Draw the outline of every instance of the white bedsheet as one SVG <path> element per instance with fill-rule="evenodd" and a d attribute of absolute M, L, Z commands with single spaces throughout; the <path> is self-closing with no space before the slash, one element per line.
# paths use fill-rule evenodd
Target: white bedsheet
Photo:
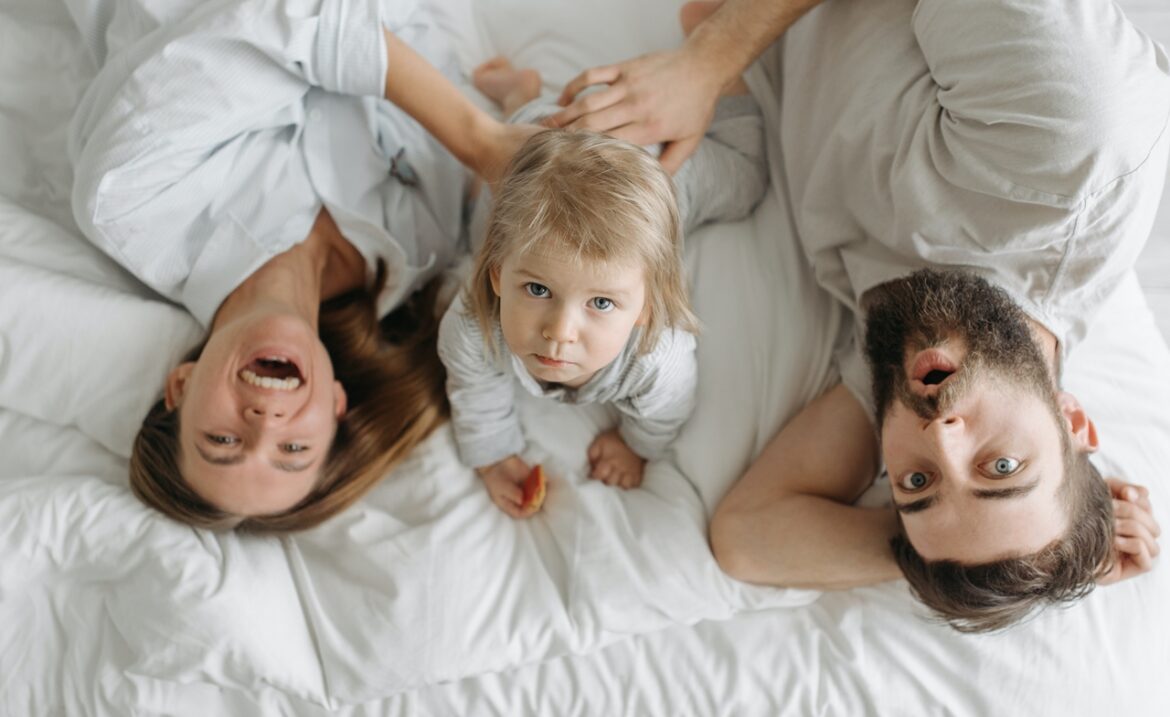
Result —
<path fill-rule="evenodd" d="M 751 221 L 702 230 L 689 247 L 696 305 L 703 322 L 699 407 L 670 461 L 652 466 L 643 489 L 623 494 L 581 479 L 585 445 L 607 415 L 533 403 L 523 406 L 536 458 L 554 469 L 545 511 L 531 521 L 513 522 L 493 507 L 470 471 L 458 465 L 446 428 L 423 445 L 359 506 L 315 531 L 277 540 L 202 533 L 173 524 L 139 505 L 124 486 L 127 445 L 165 370 L 199 335 L 188 316 L 148 297 L 136 283 L 77 237 L 68 212 L 69 173 L 62 144 L 69 110 L 92 72 L 60 0 L 7 0 L 0 8 L 0 285 L 0 714 L 669 714 L 1170 713 L 1170 647 L 1170 575 L 1164 567 L 1002 635 L 969 637 L 929 624 L 901 582 L 831 595 L 752 588 L 723 577 L 707 549 L 704 520 L 728 485 L 785 419 L 832 381 L 828 351 L 842 317 L 807 276 L 778 185 Z M 1170 464 L 1170 358 L 1135 279 L 1120 292 L 1068 368 L 1067 381 L 1097 419 L 1108 467 L 1155 485 L 1154 504 L 1166 523 L 1170 510 L 1164 467 Z M 505 0 L 439 6 L 467 65 L 502 51 L 519 64 L 540 66 L 554 89 L 581 67 L 678 42 L 671 0 L 640 3 Z M 1170 12 L 1134 1 L 1128 4 L 1170 40 Z M 1146 256 L 1170 261 L 1166 208 Z M 1141 269 L 1148 295 L 1170 287 L 1148 261 Z"/>

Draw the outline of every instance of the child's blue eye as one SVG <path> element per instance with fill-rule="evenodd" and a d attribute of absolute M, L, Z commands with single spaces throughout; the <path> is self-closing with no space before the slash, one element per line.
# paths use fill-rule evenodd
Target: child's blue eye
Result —
<path fill-rule="evenodd" d="M 614 302 L 608 298 L 602 297 L 596 297 L 591 300 L 592 307 L 598 311 L 607 312 L 614 308 Z"/>
<path fill-rule="evenodd" d="M 530 282 L 524 285 L 528 295 L 538 298 L 542 298 L 547 297 L 550 293 L 549 289 L 544 285 L 534 282 Z"/>

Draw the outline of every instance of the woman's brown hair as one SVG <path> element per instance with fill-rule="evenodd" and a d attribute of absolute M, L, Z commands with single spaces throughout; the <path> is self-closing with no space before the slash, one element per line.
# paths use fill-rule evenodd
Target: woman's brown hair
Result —
<path fill-rule="evenodd" d="M 340 422 L 320 478 L 311 493 L 287 511 L 267 515 L 243 517 L 219 509 L 196 493 L 183 478 L 179 466 L 179 412 L 168 410 L 161 399 L 150 409 L 134 442 L 130 463 L 130 484 L 134 493 L 145 503 L 175 520 L 197 527 L 219 530 L 234 529 L 256 533 L 279 533 L 310 529 L 350 506 L 381 480 L 390 469 L 447 419 L 448 409 L 444 387 L 445 373 L 436 352 L 438 320 L 434 309 L 440 280 L 434 280 L 401 308 L 378 321 L 375 300 L 378 291 L 358 290 L 321 304 L 318 332 L 333 362 L 334 372 L 348 395 L 348 410 Z M 374 287 L 380 287 L 384 276 L 381 269 Z M 201 351 L 199 346 L 188 360 L 195 360 Z"/>

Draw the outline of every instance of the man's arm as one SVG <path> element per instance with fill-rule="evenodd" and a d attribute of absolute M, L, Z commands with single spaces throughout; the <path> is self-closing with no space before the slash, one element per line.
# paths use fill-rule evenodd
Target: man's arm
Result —
<path fill-rule="evenodd" d="M 739 76 L 773 42 L 804 13 L 822 0 L 727 0 L 705 20 L 698 25 L 679 49 L 652 53 L 627 61 L 584 71 L 566 85 L 558 102 L 567 107 L 548 120 L 552 126 L 608 132 L 616 137 L 642 145 L 668 142 L 660 160 L 671 173 L 676 170 L 697 146 L 711 120 L 720 93 Z M 608 83 L 608 88 L 578 97 L 587 86 Z"/>
<path fill-rule="evenodd" d="M 751 467 L 722 500 L 711 522 L 710 535 L 713 551 L 722 569 L 734 578 L 748 582 L 810 589 L 842 589 L 897 579 L 901 576 L 887 542 L 898 529 L 893 510 L 855 507 L 851 504 L 870 484 L 879 464 L 878 448 L 869 419 L 859 404 L 843 385 L 838 385 L 809 405 L 780 430 Z"/>

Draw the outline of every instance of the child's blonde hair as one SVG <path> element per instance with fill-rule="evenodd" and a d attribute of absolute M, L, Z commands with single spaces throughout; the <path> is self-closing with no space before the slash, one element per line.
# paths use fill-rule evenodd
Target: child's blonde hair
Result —
<path fill-rule="evenodd" d="M 464 301 L 480 323 L 490 347 L 495 348 L 493 326 L 499 315 L 499 300 L 492 286 L 492 274 L 514 250 L 523 254 L 535 249 L 563 251 L 577 259 L 625 264 L 639 261 L 645 269 L 647 316 L 637 353 L 652 351 L 665 327 L 697 332 L 698 323 L 692 311 L 683 273 L 682 230 L 672 181 L 655 158 L 638 146 L 596 133 L 550 130 L 534 134 L 513 157 L 501 182 L 488 223 L 484 243 L 478 253 Z"/>

